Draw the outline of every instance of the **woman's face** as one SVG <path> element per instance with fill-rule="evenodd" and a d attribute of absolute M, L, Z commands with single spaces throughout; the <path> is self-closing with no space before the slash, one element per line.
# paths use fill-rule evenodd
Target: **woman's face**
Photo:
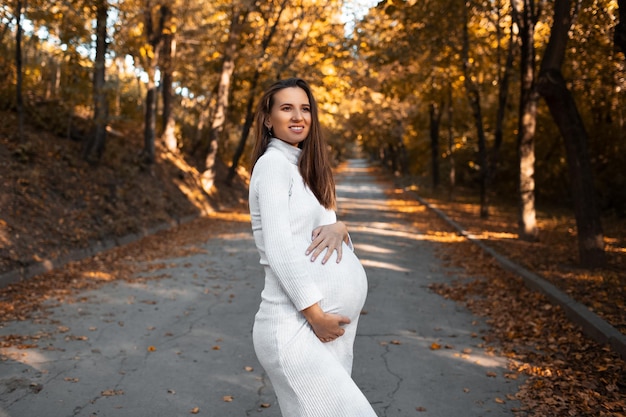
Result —
<path fill-rule="evenodd" d="M 273 105 L 266 121 L 266 126 L 272 129 L 275 137 L 289 144 L 296 146 L 307 138 L 310 130 L 311 120 L 311 108 L 308 97 L 305 91 L 298 87 L 288 87 L 276 92 L 273 97 Z"/>

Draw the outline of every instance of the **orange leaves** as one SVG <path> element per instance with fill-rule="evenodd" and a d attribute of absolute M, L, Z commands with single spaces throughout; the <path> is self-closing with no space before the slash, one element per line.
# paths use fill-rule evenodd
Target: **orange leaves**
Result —
<path fill-rule="evenodd" d="M 482 349 L 497 350 L 501 356 L 510 358 L 510 370 L 502 375 L 509 380 L 521 380 L 519 394 L 493 398 L 496 404 L 504 404 L 508 401 L 521 401 L 520 411 L 540 416 L 575 415 L 611 416 L 621 415 L 626 407 L 626 392 L 621 388 L 626 364 L 609 348 L 598 345 L 582 336 L 579 329 L 568 320 L 561 308 L 551 303 L 542 295 L 526 288 L 518 277 L 501 269 L 498 264 L 474 245 L 464 241 L 446 245 L 442 239 L 436 255 L 451 266 L 461 270 L 456 281 L 448 284 L 438 283 L 429 285 L 430 290 L 445 298 L 465 304 L 474 314 L 484 317 L 490 326 L 489 331 L 479 336 L 484 340 L 476 345 Z M 610 321 L 621 323 L 626 322 L 626 288 L 619 284 L 615 271 L 586 271 L 570 267 L 575 260 L 571 255 L 576 253 L 576 242 L 568 233 L 563 220 L 542 220 L 542 241 L 533 244 L 513 239 L 516 229 L 515 211 L 510 212 L 495 208 L 489 221 L 480 219 L 476 207 L 442 199 L 433 202 L 449 216 L 473 234 L 484 236 L 496 251 L 544 276 L 578 300 L 585 302 Z M 432 213 L 412 215 L 411 219 L 420 230 L 438 229 L 452 232 L 449 226 Z M 626 256 L 613 251 L 616 264 L 626 271 Z M 436 342 L 429 347 L 435 351 L 443 347 Z M 488 378 L 495 378 L 499 375 L 490 371 L 484 375 Z M 472 351 L 464 349 L 460 355 L 470 355 Z M 623 228 L 616 231 L 621 236 L 626 232 Z"/>

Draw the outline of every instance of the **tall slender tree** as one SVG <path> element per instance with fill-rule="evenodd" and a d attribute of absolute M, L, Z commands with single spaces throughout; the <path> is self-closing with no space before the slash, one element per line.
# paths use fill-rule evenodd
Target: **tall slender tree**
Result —
<path fill-rule="evenodd" d="M 561 69 L 565 58 L 570 28 L 573 22 L 573 10 L 577 10 L 578 4 L 573 9 L 571 0 L 555 0 L 553 20 L 549 42 L 542 58 L 537 85 L 539 92 L 546 102 L 564 141 L 567 158 L 570 183 L 574 206 L 574 211 L 577 225 L 579 256 L 581 264 L 586 267 L 599 267 L 605 265 L 604 237 L 598 209 L 588 148 L 588 135 L 574 99 L 568 88 Z"/>
<path fill-rule="evenodd" d="M 15 12 L 16 24 L 15 44 L 16 44 L 15 52 L 16 72 L 16 77 L 17 81 L 16 88 L 16 104 L 18 116 L 18 138 L 20 142 L 23 140 L 24 128 L 24 111 L 22 85 L 23 84 L 22 37 L 23 33 L 22 22 L 22 16 L 24 8 L 24 3 L 20 0 L 16 0 Z"/>
<path fill-rule="evenodd" d="M 521 40 L 521 50 L 520 67 L 521 73 L 517 147 L 519 168 L 518 175 L 519 209 L 518 221 L 519 227 L 519 236 L 524 240 L 532 241 L 538 239 L 538 229 L 536 219 L 535 194 L 535 137 L 537 113 L 537 102 L 539 97 L 535 87 L 535 75 L 536 71 L 534 39 L 538 14 L 536 10 L 535 0 L 512 0 L 512 11 L 513 19 L 519 29 L 519 36 Z"/>
<path fill-rule="evenodd" d="M 235 177 L 240 158 L 243 154 L 245 147 L 252 125 L 254 117 L 254 100 L 257 93 L 256 89 L 260 78 L 261 72 L 260 64 L 254 69 L 254 74 L 251 80 L 246 106 L 246 114 L 243 127 L 237 147 L 235 150 L 226 180 L 229 185 Z M 267 23 L 263 31 L 260 52 L 260 56 L 264 57 L 267 49 L 278 29 L 281 17 L 285 10 L 288 0 L 282 0 L 277 8 L 276 15 L 273 21 L 269 18 L 275 12 L 272 6 L 268 13 Z"/>
<path fill-rule="evenodd" d="M 489 215 L 489 208 L 487 184 L 487 177 L 488 163 L 485 132 L 482 113 L 481 97 L 481 93 L 477 84 L 473 79 L 473 75 L 471 72 L 471 59 L 469 53 L 470 44 L 469 35 L 469 10 L 471 7 L 471 1 L 466 1 L 463 12 L 464 16 L 463 37 L 462 52 L 461 56 L 467 94 L 470 106 L 472 110 L 476 131 L 478 146 L 479 181 L 480 189 L 480 218 L 487 218 Z"/>
<path fill-rule="evenodd" d="M 435 190 L 439 187 L 439 136 L 440 124 L 442 113 L 440 105 L 434 102 L 430 104 L 429 116 L 430 120 L 430 130 L 431 152 L 432 185 Z"/>
<path fill-rule="evenodd" d="M 147 75 L 147 89 L 145 102 L 144 125 L 144 147 L 142 153 L 144 163 L 151 164 L 155 161 L 155 156 L 156 118 L 157 92 L 157 83 L 156 76 L 163 44 L 163 39 L 165 23 L 169 18 L 171 11 L 169 4 L 161 4 L 153 5 L 152 0 L 146 0 L 144 8 L 144 27 L 147 43 L 143 49 L 144 55 L 144 59 L 146 63 L 145 68 Z"/>
<path fill-rule="evenodd" d="M 503 6 L 500 0 L 494 5 L 497 18 L 495 23 L 496 29 L 497 48 L 496 61 L 500 69 L 497 73 L 496 80 L 498 87 L 498 101 L 495 120 L 494 137 L 493 146 L 490 153 L 490 159 L 488 169 L 488 183 L 490 187 L 496 177 L 498 167 L 500 160 L 500 153 L 502 145 L 504 141 L 504 127 L 509 99 L 509 88 L 510 80 L 514 67 L 515 52 L 517 41 L 512 25 L 511 25 L 508 36 L 508 44 L 506 48 L 506 56 L 503 64 L 502 59 L 504 49 L 502 45 L 506 38 L 502 28 L 504 19 L 502 12 Z"/>
<path fill-rule="evenodd" d="M 106 130 L 108 115 L 108 105 L 105 87 L 105 58 L 107 46 L 107 25 L 108 7 L 107 0 L 97 0 L 95 5 L 96 7 L 96 51 L 93 76 L 93 106 L 94 110 L 93 119 L 93 130 L 91 134 L 85 142 L 83 150 L 83 157 L 88 160 L 100 160 L 104 151 L 106 139 Z"/>
<path fill-rule="evenodd" d="M 173 103 L 174 99 L 173 89 L 174 77 L 174 64 L 176 57 L 176 28 L 173 22 L 173 16 L 170 12 L 166 17 L 164 25 L 163 46 L 163 50 L 161 56 L 161 63 L 160 67 L 162 76 L 161 86 L 162 102 L 162 118 L 161 141 L 170 152 L 176 152 L 178 149 L 177 139 L 175 135 L 175 127 L 176 123 L 174 115 Z"/>
<path fill-rule="evenodd" d="M 618 23 L 615 27 L 614 38 L 614 44 L 622 53 L 626 55 L 626 0 L 618 0 L 618 7 L 619 17 Z"/>
<path fill-rule="evenodd" d="M 237 1 L 232 7 L 231 23 L 227 43 L 225 48 L 220 77 L 217 89 L 216 103 L 216 107 L 209 136 L 209 147 L 205 159 L 205 164 L 201 179 L 203 187 L 208 193 L 215 183 L 216 173 L 216 165 L 219 147 L 220 138 L 226 124 L 227 113 L 230 97 L 230 91 L 233 74 L 235 70 L 237 49 L 240 45 L 240 36 L 249 11 L 246 4 L 240 5 Z"/>

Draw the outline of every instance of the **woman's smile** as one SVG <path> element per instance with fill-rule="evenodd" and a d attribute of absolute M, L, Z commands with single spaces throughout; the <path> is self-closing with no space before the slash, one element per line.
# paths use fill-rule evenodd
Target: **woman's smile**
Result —
<path fill-rule="evenodd" d="M 274 95 L 274 102 L 270 114 L 266 121 L 266 126 L 272 130 L 273 136 L 292 145 L 296 146 L 307 138 L 310 132 L 311 118 L 311 106 L 307 95 L 305 91 L 298 87 L 289 87 L 281 90 Z"/>

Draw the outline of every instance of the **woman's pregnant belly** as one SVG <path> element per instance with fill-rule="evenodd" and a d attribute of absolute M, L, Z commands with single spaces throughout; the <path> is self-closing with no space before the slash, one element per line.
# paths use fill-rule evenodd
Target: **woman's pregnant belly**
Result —
<path fill-rule="evenodd" d="M 367 278 L 364 269 L 356 255 L 344 243 L 341 262 L 337 263 L 336 252 L 332 254 L 328 261 L 323 265 L 321 262 L 326 252 L 321 253 L 314 262 L 309 261 L 311 255 L 307 256 L 311 275 L 324 296 L 319 305 L 324 311 L 344 315 L 354 319 L 358 317 L 364 304 L 367 293 Z"/>

